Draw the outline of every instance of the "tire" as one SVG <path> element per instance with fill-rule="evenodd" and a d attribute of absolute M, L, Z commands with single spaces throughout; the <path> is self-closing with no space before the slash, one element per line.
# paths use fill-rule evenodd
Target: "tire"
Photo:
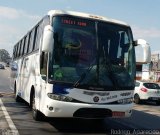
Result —
<path fill-rule="evenodd" d="M 156 100 L 156 105 L 160 105 L 160 100 L 158 100 L 157 102 Z"/>
<path fill-rule="evenodd" d="M 32 113 L 33 119 L 37 121 L 41 121 L 43 118 L 43 116 L 41 112 L 37 110 L 35 103 L 35 93 L 33 93 L 31 97 L 31 104 L 30 104 L 32 109 Z"/>
<path fill-rule="evenodd" d="M 140 98 L 138 94 L 134 95 L 134 101 L 136 104 L 140 104 L 141 102 Z"/>
<path fill-rule="evenodd" d="M 15 101 L 18 102 L 22 102 L 21 96 L 20 98 L 18 95 L 15 95 Z"/>
<path fill-rule="evenodd" d="M 20 98 L 17 94 L 16 84 L 15 82 L 14 88 L 15 100 L 17 102 L 22 102 L 21 96 Z"/>

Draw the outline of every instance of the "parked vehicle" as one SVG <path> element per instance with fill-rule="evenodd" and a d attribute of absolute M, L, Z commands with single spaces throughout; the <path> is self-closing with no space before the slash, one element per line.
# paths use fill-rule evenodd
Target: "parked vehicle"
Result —
<path fill-rule="evenodd" d="M 9 67 L 9 62 L 7 62 L 6 65 L 6 67 Z"/>
<path fill-rule="evenodd" d="M 144 100 L 149 101 L 155 101 L 156 103 L 156 104 L 160 105 L 160 86 L 156 83 L 147 82 L 143 81 L 136 81 L 134 93 L 134 102 L 137 104 L 141 103 L 142 99 L 144 102 Z"/>
<path fill-rule="evenodd" d="M 0 64 L 0 69 L 5 69 L 4 65 L 2 64 Z"/>

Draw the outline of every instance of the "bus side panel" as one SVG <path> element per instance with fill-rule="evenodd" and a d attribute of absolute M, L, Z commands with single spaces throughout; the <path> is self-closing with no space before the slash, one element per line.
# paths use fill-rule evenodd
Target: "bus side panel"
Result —
<path fill-rule="evenodd" d="M 37 95 L 37 90 L 39 89 L 37 83 L 39 76 L 39 71 L 38 73 L 39 67 L 39 54 L 37 53 L 32 55 L 31 55 L 26 58 L 26 62 L 25 60 L 26 65 L 23 69 L 23 72 L 24 76 L 22 82 L 22 84 L 24 92 L 24 99 L 29 103 L 30 103 L 30 99 L 31 89 L 34 90 L 36 95 Z"/>
<path fill-rule="evenodd" d="M 36 107 L 39 111 L 40 109 L 41 102 L 40 104 L 41 97 L 44 95 L 41 95 L 42 90 L 43 92 L 41 80 L 42 80 L 40 73 L 40 56 L 38 52 L 36 55 L 35 53 L 34 59 L 33 59 L 35 64 L 34 65 L 34 74 L 33 72 L 34 79 L 33 77 L 34 81 L 33 80 L 34 84 L 32 85 L 34 85 L 36 100 Z"/>
<path fill-rule="evenodd" d="M 17 90 L 16 95 L 17 93 L 20 97 L 24 94 L 22 94 L 21 83 L 21 69 L 22 59 L 18 59 L 15 63 L 17 67 L 17 73 L 15 81 L 16 83 L 16 92 Z M 14 81 L 13 84 L 14 86 Z"/>

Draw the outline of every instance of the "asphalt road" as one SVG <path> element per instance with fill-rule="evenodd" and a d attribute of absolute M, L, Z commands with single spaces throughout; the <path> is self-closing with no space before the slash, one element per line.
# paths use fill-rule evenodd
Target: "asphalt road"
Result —
<path fill-rule="evenodd" d="M 9 72 L 8 68 L 5 70 L 0 70 L 0 92 L 2 96 L 0 99 L 7 111 L 8 115 L 7 117 L 4 113 L 4 109 L 0 103 L 0 135 L 6 134 L 6 133 L 14 134 L 12 129 L 12 133 L 11 133 L 11 129 L 17 128 L 19 134 L 22 135 L 59 135 L 104 135 L 141 135 L 160 135 L 160 106 L 158 106 L 153 103 L 147 103 L 139 105 L 135 105 L 132 116 L 129 118 L 120 119 L 116 118 L 107 118 L 103 120 L 94 120 L 72 119 L 46 119 L 43 121 L 38 122 L 33 120 L 32 117 L 31 111 L 25 102 L 20 103 L 16 103 L 14 99 L 14 93 L 10 90 L 9 85 Z"/>

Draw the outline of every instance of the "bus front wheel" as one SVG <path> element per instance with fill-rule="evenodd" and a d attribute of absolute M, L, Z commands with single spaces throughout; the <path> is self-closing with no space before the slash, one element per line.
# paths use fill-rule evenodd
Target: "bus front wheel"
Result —
<path fill-rule="evenodd" d="M 22 100 L 20 96 L 19 96 L 16 88 L 16 84 L 15 82 L 14 88 L 15 100 L 17 102 L 22 102 Z"/>
<path fill-rule="evenodd" d="M 35 103 L 35 94 L 33 93 L 31 97 L 31 101 L 32 115 L 34 120 L 38 121 L 42 120 L 42 115 L 40 111 L 38 110 L 37 109 Z"/>

